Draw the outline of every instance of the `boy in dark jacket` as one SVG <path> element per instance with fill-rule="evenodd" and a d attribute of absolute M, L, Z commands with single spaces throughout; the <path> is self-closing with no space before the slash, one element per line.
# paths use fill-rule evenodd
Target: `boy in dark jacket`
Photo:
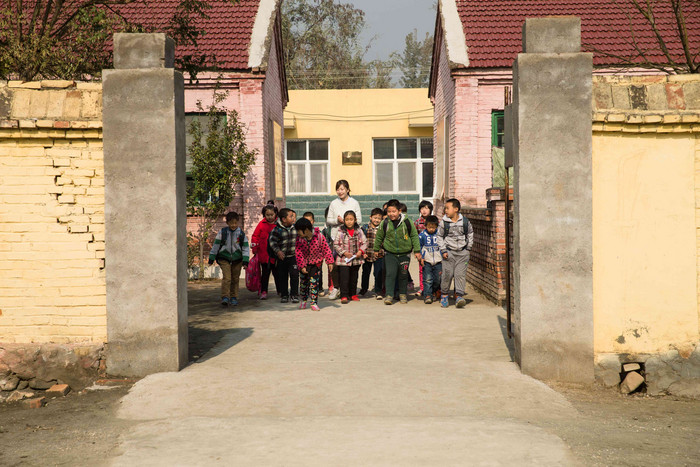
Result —
<path fill-rule="evenodd" d="M 421 260 L 420 247 L 417 232 L 412 222 L 400 212 L 400 201 L 392 200 L 387 203 L 387 218 L 379 225 L 374 245 L 374 252 L 385 251 L 384 266 L 386 273 L 385 285 L 386 289 L 386 295 L 383 302 L 387 305 L 392 305 L 396 280 L 398 275 L 399 298 L 401 303 L 407 303 L 408 270 L 410 259 L 409 255 L 414 252 L 417 260 Z"/>
<path fill-rule="evenodd" d="M 239 215 L 235 212 L 228 212 L 226 216 L 227 227 L 225 227 L 218 232 L 209 255 L 208 265 L 212 265 L 216 261 L 221 268 L 223 276 L 221 290 L 221 298 L 223 306 L 233 305 L 234 306 L 238 305 L 239 278 L 242 267 L 247 267 L 249 260 L 249 246 L 248 241 L 244 233 L 238 226 L 239 220 Z"/>
<path fill-rule="evenodd" d="M 282 303 L 287 303 L 290 298 L 290 288 L 291 290 L 291 299 L 292 303 L 299 303 L 299 274 L 295 256 L 296 240 L 297 234 L 294 224 L 296 221 L 296 212 L 288 208 L 284 208 L 279 211 L 279 217 L 278 224 L 270 234 L 268 242 L 268 247 L 277 260 L 275 265 L 280 288 L 281 300 Z"/>

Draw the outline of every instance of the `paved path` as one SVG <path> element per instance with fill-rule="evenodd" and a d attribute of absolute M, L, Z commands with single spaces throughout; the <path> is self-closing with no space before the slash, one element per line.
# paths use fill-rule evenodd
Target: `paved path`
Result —
<path fill-rule="evenodd" d="M 120 456 L 113 461 L 117 465 L 575 465 L 570 451 L 561 439 L 539 427 L 576 416 L 576 411 L 562 396 L 545 385 L 521 374 L 511 358 L 503 337 L 504 311 L 472 292 L 466 309 L 441 309 L 438 304 L 427 306 L 414 299 L 407 305 L 386 306 L 371 298 L 343 306 L 323 298 L 321 312 L 301 311 L 291 304 L 245 299 L 237 312 L 225 313 L 229 331 L 207 355 L 180 372 L 151 375 L 136 384 L 120 405 L 120 418 L 143 421 L 120 440 Z"/>

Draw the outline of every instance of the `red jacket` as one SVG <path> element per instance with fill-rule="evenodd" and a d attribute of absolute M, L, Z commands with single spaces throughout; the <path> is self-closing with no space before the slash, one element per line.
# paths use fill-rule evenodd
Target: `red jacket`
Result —
<path fill-rule="evenodd" d="M 256 227 L 251 238 L 251 249 L 261 263 L 268 263 L 270 259 L 267 252 L 268 239 L 271 231 L 274 229 L 277 224 L 277 219 L 274 220 L 273 223 L 269 223 L 263 218 Z"/>
<path fill-rule="evenodd" d="M 300 270 L 312 264 L 318 265 L 322 263 L 325 258 L 327 264 L 333 264 L 333 257 L 332 252 L 325 238 L 320 232 L 318 228 L 314 228 L 314 233 L 311 239 L 307 240 L 297 235 L 295 255 L 298 269 Z"/>

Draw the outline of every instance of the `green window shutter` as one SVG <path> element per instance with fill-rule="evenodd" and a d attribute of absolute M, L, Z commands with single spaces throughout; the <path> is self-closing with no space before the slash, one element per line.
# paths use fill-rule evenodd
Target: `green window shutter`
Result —
<path fill-rule="evenodd" d="M 504 111 L 494 110 L 492 112 L 491 127 L 492 147 L 503 147 L 504 121 Z"/>

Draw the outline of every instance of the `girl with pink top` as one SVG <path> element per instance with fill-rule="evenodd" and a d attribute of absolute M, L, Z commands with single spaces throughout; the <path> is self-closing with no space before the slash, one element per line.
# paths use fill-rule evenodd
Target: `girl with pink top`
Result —
<path fill-rule="evenodd" d="M 300 272 L 301 289 L 300 287 L 301 300 L 299 308 L 304 310 L 307 306 L 307 299 L 310 303 L 311 310 L 319 311 L 318 302 L 319 285 L 321 280 L 322 266 L 324 259 L 329 266 L 330 271 L 333 269 L 333 256 L 330 248 L 325 238 L 311 223 L 308 218 L 301 218 L 295 224 L 297 235 L 295 255 L 298 268 Z"/>

